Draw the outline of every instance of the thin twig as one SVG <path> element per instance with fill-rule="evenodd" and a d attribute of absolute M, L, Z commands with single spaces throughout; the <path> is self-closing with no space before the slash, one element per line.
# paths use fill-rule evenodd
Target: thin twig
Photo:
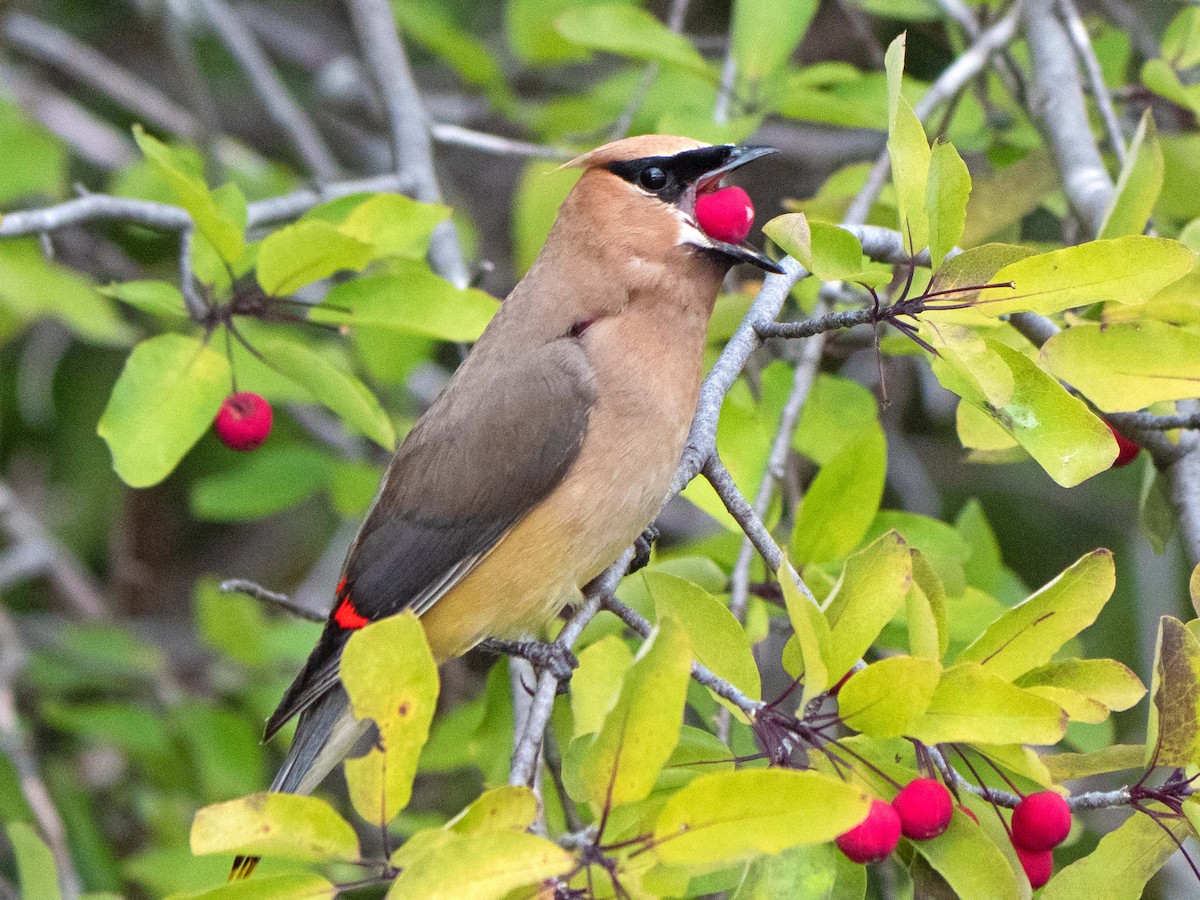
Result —
<path fill-rule="evenodd" d="M 351 21 L 368 68 L 386 108 L 396 174 L 412 179 L 415 198 L 424 202 L 439 203 L 443 200 L 434 168 L 429 120 L 414 81 L 404 48 L 399 38 L 395 20 L 387 0 L 348 0 Z M 430 248 L 430 262 L 436 272 L 459 287 L 467 287 L 469 275 L 454 225 L 448 219 L 435 228 Z"/>
<path fill-rule="evenodd" d="M 1113 104 L 1111 95 L 1104 81 L 1103 72 L 1084 23 L 1074 0 L 1059 0 L 1059 8 L 1075 51 L 1084 68 L 1092 95 L 1105 127 L 1109 141 L 1120 166 L 1125 166 L 1127 154 L 1125 140 Z"/>
<path fill-rule="evenodd" d="M 199 0 L 210 23 L 248 77 L 252 87 L 263 103 L 270 118 L 285 135 L 314 178 L 320 182 L 332 181 L 338 174 L 337 162 L 305 110 L 292 98 L 260 44 L 233 8 L 224 0 Z"/>
<path fill-rule="evenodd" d="M 310 622 L 324 622 L 328 615 L 324 612 L 314 610 L 295 601 L 287 595 L 272 591 L 252 581 L 241 579 L 229 579 L 222 582 L 219 589 L 223 593 L 241 593 L 268 604 L 297 617 Z"/>

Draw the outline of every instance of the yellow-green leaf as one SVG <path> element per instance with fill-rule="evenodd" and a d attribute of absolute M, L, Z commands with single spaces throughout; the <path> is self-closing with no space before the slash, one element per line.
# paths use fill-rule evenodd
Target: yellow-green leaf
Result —
<path fill-rule="evenodd" d="M 956 663 L 979 662 L 989 673 L 1010 681 L 1049 661 L 1059 648 L 1093 622 L 1112 594 L 1115 587 L 1115 571 L 1111 551 L 1099 549 L 1083 557 L 1046 585 L 996 620 L 969 646 L 960 653 Z"/>
<path fill-rule="evenodd" d="M 862 247 L 857 237 L 841 227 L 827 222 L 809 221 L 803 213 L 790 213 L 774 218 L 763 227 L 764 233 L 818 278 L 824 281 L 851 279 L 863 271 Z"/>
<path fill-rule="evenodd" d="M 1061 753 L 1047 754 L 1043 760 L 1056 784 L 1108 773 L 1144 768 L 1145 762 L 1145 747 L 1141 744 L 1117 744 L 1086 753 Z"/>
<path fill-rule="evenodd" d="M 129 356 L 98 425 L 98 434 L 106 441 L 113 456 L 113 466 L 118 475 L 132 487 L 148 487 L 165 479 L 200 437 L 208 430 L 230 388 L 230 369 L 226 357 L 198 339 L 176 334 L 163 334 L 139 343 Z"/>
<path fill-rule="evenodd" d="M 369 389 L 355 377 L 332 363 L 324 356 L 295 341 L 278 338 L 260 343 L 258 350 L 274 369 L 308 390 L 314 398 L 338 415 L 349 427 L 366 435 L 387 450 L 394 450 L 395 436 L 391 421 Z"/>
<path fill-rule="evenodd" d="M 1188 822 L 1175 819 L 1160 819 L 1158 824 L 1147 815 L 1134 813 L 1123 825 L 1103 837 L 1094 851 L 1058 872 L 1041 894 L 1041 900 L 1096 900 L 1097 896 L 1109 900 L 1137 900 L 1142 897 L 1146 884 L 1178 849 L 1176 841 L 1182 841 L 1191 834 Z"/>
<path fill-rule="evenodd" d="M 403 613 L 368 625 L 351 636 L 341 657 L 340 676 L 357 719 L 372 719 L 379 732 L 379 741 L 365 755 L 345 760 L 346 777 L 354 807 L 366 821 L 377 824 L 388 824 L 408 803 L 420 752 L 427 738 L 436 705 L 439 684 L 437 668 L 420 622 L 410 613 Z"/>
<path fill-rule="evenodd" d="M 502 786 L 483 793 L 461 812 L 446 824 L 446 828 L 458 834 L 484 834 L 512 830 L 524 831 L 532 825 L 537 815 L 538 801 L 531 789 L 525 786 Z"/>
<path fill-rule="evenodd" d="M 830 678 L 837 679 L 850 669 L 868 650 L 884 627 L 895 615 L 904 603 L 912 581 L 912 561 L 909 547 L 896 531 L 889 531 L 865 548 L 849 557 L 833 593 L 826 601 L 825 614 L 831 625 L 828 662 Z"/>
<path fill-rule="evenodd" d="M 337 887 L 323 877 L 314 873 L 301 873 L 300 872 L 234 882 L 206 891 L 172 895 L 166 900 L 332 900 L 338 893 Z"/>
<path fill-rule="evenodd" d="M 803 693 L 799 708 L 804 710 L 808 701 L 831 686 L 826 660 L 831 653 L 831 637 L 829 624 L 824 614 L 811 599 L 801 594 L 789 570 L 786 559 L 776 574 L 783 592 L 789 618 L 795 633 L 785 647 L 783 662 L 790 674 L 797 677 L 803 673 Z M 793 645 L 800 656 L 798 662 L 791 659 Z"/>
<path fill-rule="evenodd" d="M 1004 900 L 1017 900 L 1022 894 L 1017 876 L 1005 855 L 977 824 L 964 815 L 954 815 L 945 833 L 934 840 L 914 841 L 912 846 L 942 877 L 949 886 L 953 897 Z"/>
<path fill-rule="evenodd" d="M 1151 690 L 1152 701 L 1147 722 L 1146 761 L 1154 760 L 1156 765 L 1186 767 L 1200 764 L 1200 641 L 1180 620 L 1164 615 L 1160 620 Z"/>
<path fill-rule="evenodd" d="M 879 508 L 886 472 L 886 443 L 881 429 L 877 427 L 866 431 L 823 465 L 805 494 L 795 521 L 790 555 L 796 565 L 830 562 L 842 558 L 860 542 Z"/>
<path fill-rule="evenodd" d="M 1126 160 L 1115 189 L 1113 200 L 1098 235 L 1101 239 L 1141 234 L 1145 229 L 1162 189 L 1164 174 L 1164 157 L 1158 138 L 1152 111 L 1149 107 L 1145 111 L 1130 146 Z"/>
<path fill-rule="evenodd" d="M 773 74 L 785 64 L 804 36 L 818 5 L 817 0 L 735 0 L 731 16 L 731 45 L 738 77 L 754 83 Z"/>
<path fill-rule="evenodd" d="M 1137 323 L 1102 325 L 1082 324 L 1065 329 L 1052 337 L 1042 348 L 1041 358 L 1047 370 L 1075 387 L 1105 412 L 1140 410 L 1155 402 L 1194 398 L 1200 395 L 1200 335 L 1172 325 L 1147 319 Z"/>
<path fill-rule="evenodd" d="M 1024 674 L 1017 683 L 1023 687 L 1044 686 L 1055 687 L 1075 691 L 1113 710 L 1122 711 L 1135 705 L 1146 693 L 1146 689 L 1136 674 L 1121 662 L 1109 659 L 1068 659 L 1046 664 Z"/>
<path fill-rule="evenodd" d="M 500 831 L 452 837 L 407 862 L 386 896 L 391 900 L 498 900 L 516 889 L 567 873 L 576 865 L 573 856 L 546 838 L 520 831 Z"/>
<path fill-rule="evenodd" d="M 1106 240 L 1098 240 L 1029 257 L 1007 265 L 993 276 L 996 282 L 1014 282 L 1014 291 L 990 294 L 977 301 L 977 309 L 992 317 L 1023 311 L 1051 314 L 1076 306 L 1109 300 L 1130 304 L 1143 302 L 1163 288 L 1187 274 L 1195 266 L 1195 253 L 1178 241 L 1134 235 Z"/>
<path fill-rule="evenodd" d="M 357 861 L 361 855 L 357 836 L 352 826 L 324 801 L 314 797 L 272 792 L 261 792 L 246 797 L 205 807 L 198 811 L 193 821 L 190 840 L 192 852 L 197 855 L 218 854 L 238 854 L 260 856 L 276 856 L 309 861 Z"/>
<path fill-rule="evenodd" d="M 399 194 L 377 194 L 359 204 L 337 228 L 341 233 L 369 245 L 372 259 L 394 256 L 417 260 L 423 259 L 428 249 L 432 234 L 437 225 L 449 218 L 450 209 L 442 205 L 422 203 Z"/>
<path fill-rule="evenodd" d="M 583 751 L 579 764 L 578 780 L 587 798 L 597 810 L 608 804 L 615 806 L 643 799 L 649 794 L 661 770 L 678 741 L 691 665 L 690 645 L 685 630 L 673 617 L 661 619 L 626 677 L 618 700 L 599 731 Z"/>
<path fill-rule="evenodd" d="M 896 196 L 900 230 L 905 243 L 914 253 L 928 245 L 929 222 L 926 210 L 927 181 L 930 168 L 931 152 L 923 126 L 908 101 L 901 92 L 901 85 L 907 34 L 901 34 L 890 45 L 885 56 L 885 66 L 887 70 L 889 109 L 889 132 L 887 144 Z"/>
<path fill-rule="evenodd" d="M 700 73 L 708 73 L 708 65 L 686 37 L 671 31 L 648 11 L 622 3 L 577 6 L 562 13 L 554 21 L 556 29 L 560 35 L 576 45 L 639 60 L 675 65 Z"/>
<path fill-rule="evenodd" d="M 269 296 L 286 296 L 306 285 L 327 277 L 339 271 L 360 271 L 372 258 L 372 248 L 370 244 L 344 233 L 332 224 L 318 220 L 308 220 L 290 224 L 268 235 L 259 246 L 256 261 L 256 275 L 259 284 Z"/>
<path fill-rule="evenodd" d="M 938 141 L 932 147 L 927 181 L 925 202 L 928 221 L 931 264 L 935 270 L 940 266 L 945 256 L 960 240 L 965 226 L 967 205 L 971 190 L 971 177 L 966 165 L 952 144 Z"/>
<path fill-rule="evenodd" d="M 839 712 L 850 727 L 871 737 L 882 739 L 903 736 L 912 721 L 927 711 L 940 678 L 942 666 L 934 660 L 903 656 L 896 656 L 877 661 L 851 676 L 838 693 Z"/>
<path fill-rule="evenodd" d="M 598 732 L 616 702 L 626 674 L 633 663 L 633 652 L 619 635 L 611 635 L 588 646 L 578 654 L 579 665 L 572 676 L 569 695 L 574 726 L 574 737 Z"/>
<path fill-rule="evenodd" d="M 310 318 L 314 321 L 353 326 L 374 326 L 451 341 L 470 342 L 477 339 L 498 308 L 498 301 L 481 291 L 474 289 L 460 289 L 432 273 L 422 261 L 395 260 L 385 273 L 357 278 L 337 286 L 328 293 L 323 304 L 311 309 Z"/>
<path fill-rule="evenodd" d="M 32 825 L 14 820 L 5 827 L 15 858 L 21 895 L 29 900 L 61 900 L 62 895 L 58 881 L 58 874 L 53 855 L 48 847 L 42 840 Z"/>
<path fill-rule="evenodd" d="M 746 631 L 723 603 L 694 583 L 661 571 L 643 570 L 640 574 L 648 594 L 654 600 L 658 620 L 671 615 L 683 626 L 688 636 L 696 660 L 755 700 L 760 698 L 760 676 Z"/>
<path fill-rule="evenodd" d="M 993 674 L 977 663 L 961 663 L 945 671 L 925 714 L 912 724 L 908 735 L 929 744 L 959 741 L 986 744 L 1007 744 L 1015 742 L 1044 745 L 1057 743 L 1066 732 L 1066 715 L 1057 704 L 1028 692 Z"/>

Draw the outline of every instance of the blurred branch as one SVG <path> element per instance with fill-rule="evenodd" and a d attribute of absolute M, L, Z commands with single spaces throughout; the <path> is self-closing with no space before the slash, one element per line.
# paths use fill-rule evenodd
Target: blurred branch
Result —
<path fill-rule="evenodd" d="M 434 167 L 430 124 L 413 78 L 388 0 L 347 0 L 351 21 L 368 67 L 386 108 L 393 151 L 395 172 L 413 181 L 415 199 L 430 203 L 443 202 Z M 470 280 L 455 227 L 448 219 L 436 226 L 430 248 L 430 263 L 436 272 L 459 287 L 466 287 Z"/>
<path fill-rule="evenodd" d="M 180 107 L 158 89 L 61 29 L 18 11 L 13 11 L 5 15 L 0 26 L 0 33 L 11 48 L 38 62 L 48 66 L 97 91 L 154 127 L 191 139 L 199 138 L 200 130 L 195 117 Z"/>
<path fill-rule="evenodd" d="M 241 579 L 228 579 L 221 583 L 219 589 L 222 593 L 240 593 L 251 597 L 304 620 L 312 622 L 323 623 L 328 617 L 327 613 L 313 610 L 293 600 L 287 595 L 272 591 L 252 581 Z"/>
<path fill-rule="evenodd" d="M 330 181 L 338 175 L 338 165 L 313 122 L 301 106 L 291 97 L 259 43 L 236 12 L 223 0 L 199 0 L 208 20 L 248 77 L 252 87 L 263 103 L 270 118 L 286 136 L 315 179 L 320 182 Z"/>
<path fill-rule="evenodd" d="M 971 41 L 977 41 L 982 33 L 982 29 L 971 6 L 963 0 L 935 0 L 944 12 L 961 27 Z M 997 73 L 1004 83 L 1006 88 L 1012 96 L 1023 102 L 1025 91 L 1023 76 L 1010 51 L 1006 47 L 996 55 L 995 66 Z"/>
<path fill-rule="evenodd" d="M 1193 413 L 1170 415 L 1161 415 L 1145 412 L 1121 412 L 1119 413 L 1107 413 L 1106 418 L 1119 428 L 1124 428 L 1161 431 L 1179 429 L 1200 429 L 1200 413 Z"/>
<path fill-rule="evenodd" d="M 1059 8 L 1076 53 L 1087 75 L 1089 86 L 1107 133 L 1110 144 L 1120 166 L 1124 166 L 1127 153 L 1125 141 L 1113 104 L 1111 95 L 1104 81 L 1103 73 L 1085 25 L 1073 0 L 1059 0 Z"/>
<path fill-rule="evenodd" d="M 15 581 L 44 574 L 51 582 L 59 595 L 68 603 L 76 617 L 85 621 L 96 621 L 109 618 L 107 605 L 95 580 L 58 540 L 46 530 L 41 521 L 28 510 L 8 484 L 0 480 L 0 528 L 10 540 L 11 546 L 0 559 L 0 590 Z"/>
<path fill-rule="evenodd" d="M 14 623 L 4 608 L 0 605 L 0 748 L 9 759 L 16 773 L 22 793 L 32 812 L 37 825 L 53 857 L 64 900 L 74 900 L 81 894 L 81 881 L 72 861 L 66 839 L 66 830 L 48 789 L 40 774 L 35 754 L 19 720 L 15 700 L 14 681 L 26 662 L 27 654 Z"/>

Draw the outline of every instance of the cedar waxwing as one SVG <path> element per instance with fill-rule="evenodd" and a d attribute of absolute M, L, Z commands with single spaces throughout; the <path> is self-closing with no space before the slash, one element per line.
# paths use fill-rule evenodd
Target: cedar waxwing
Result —
<path fill-rule="evenodd" d="M 683 451 L 698 397 L 708 321 L 722 280 L 733 264 L 747 262 L 776 273 L 780 267 L 751 247 L 718 241 L 703 233 L 694 215 L 697 194 L 716 190 L 723 175 L 773 149 L 708 145 L 681 137 L 646 135 L 609 143 L 568 163 L 584 172 L 565 200 L 538 258 L 501 307 L 449 384 L 396 451 L 375 501 L 349 551 L 328 620 L 314 650 L 265 727 L 268 740 L 293 716 L 300 715 L 294 742 L 270 789 L 307 794 L 348 753 L 370 724 L 356 722 L 338 678 L 340 653 L 353 630 L 406 609 L 419 615 L 438 662 L 467 651 L 485 639 L 527 636 L 546 623 L 633 543 L 661 509 Z M 234 875 L 248 875 L 252 862 L 236 863 Z"/>

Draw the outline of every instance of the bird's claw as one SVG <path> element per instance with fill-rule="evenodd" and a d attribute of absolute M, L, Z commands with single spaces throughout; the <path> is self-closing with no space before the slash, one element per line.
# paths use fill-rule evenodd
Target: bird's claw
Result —
<path fill-rule="evenodd" d="M 654 524 L 650 524 L 634 542 L 634 554 L 625 574 L 632 574 L 647 566 L 650 560 L 650 556 L 653 543 L 659 539 L 660 531 Z"/>
<path fill-rule="evenodd" d="M 490 639 L 482 643 L 483 647 L 494 652 L 525 659 L 538 669 L 548 672 L 557 679 L 561 687 L 566 684 L 579 664 L 577 657 L 565 646 L 556 642 L 546 642 L 531 640 L 512 641 L 496 639 Z"/>

